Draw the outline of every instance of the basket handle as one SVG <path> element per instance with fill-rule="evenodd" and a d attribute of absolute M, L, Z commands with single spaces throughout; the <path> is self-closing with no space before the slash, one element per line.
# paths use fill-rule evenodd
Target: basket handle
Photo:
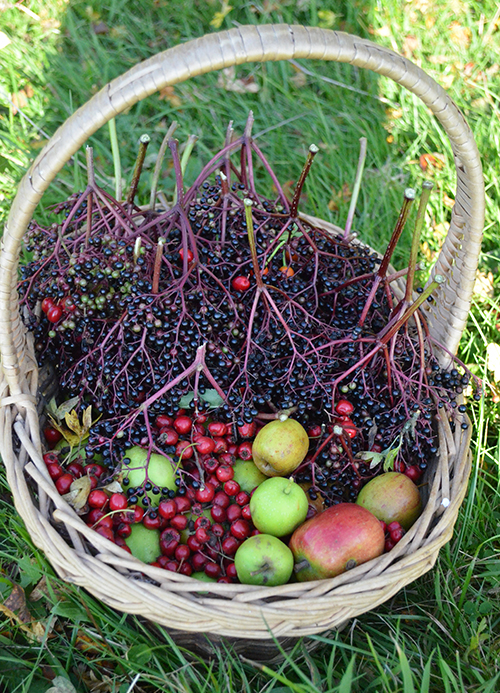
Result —
<path fill-rule="evenodd" d="M 241 27 L 205 36 L 174 47 L 139 64 L 110 83 L 79 109 L 58 129 L 36 159 L 20 183 L 5 229 L 0 257 L 0 352 L 4 374 L 12 395 L 19 394 L 23 389 L 19 379 L 20 365 L 25 358 L 25 332 L 19 315 L 17 293 L 17 270 L 22 237 L 45 190 L 63 166 L 91 135 L 109 120 L 142 99 L 169 85 L 179 83 L 191 77 L 239 64 L 256 61 L 271 61 L 308 58 L 349 63 L 389 77 L 418 96 L 439 120 L 447 134 L 453 150 L 457 175 L 457 193 L 449 231 L 434 270 L 446 278 L 434 305 L 428 309 L 431 334 L 450 352 L 455 353 L 468 315 L 479 254 L 484 215 L 484 185 L 479 154 L 470 129 L 458 108 L 442 88 L 421 69 L 397 53 L 368 41 L 348 34 L 310 27 L 283 25 L 242 26 Z"/>

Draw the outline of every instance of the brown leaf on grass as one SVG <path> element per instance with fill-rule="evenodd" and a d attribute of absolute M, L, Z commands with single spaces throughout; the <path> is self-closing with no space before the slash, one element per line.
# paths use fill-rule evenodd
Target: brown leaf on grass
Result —
<path fill-rule="evenodd" d="M 43 576 L 31 592 L 29 598 L 30 601 L 33 602 L 39 601 L 40 599 L 45 598 L 50 599 L 51 595 L 49 590 L 47 584 L 46 576 Z M 53 594 L 56 594 L 56 590 L 53 590 Z"/>
<path fill-rule="evenodd" d="M 409 35 L 404 38 L 402 46 L 402 53 L 404 57 L 408 58 L 412 58 L 415 52 L 420 46 L 420 41 L 415 35 Z"/>
<path fill-rule="evenodd" d="M 178 108 L 182 105 L 182 101 L 180 97 L 176 94 L 173 86 L 166 86 L 160 90 L 159 95 L 160 100 L 164 100 L 169 102 L 174 108 Z"/>
<path fill-rule="evenodd" d="M 75 688 L 69 679 L 65 677 L 61 676 L 56 676 L 51 683 L 54 685 L 47 689 L 46 693 L 77 693 Z"/>
<path fill-rule="evenodd" d="M 40 642 L 44 639 L 45 627 L 41 622 L 34 621 L 26 605 L 26 600 L 24 590 L 18 585 L 11 582 L 12 586 L 12 590 L 9 596 L 2 605 L 0 603 L 0 612 L 4 614 L 10 621 L 18 626 L 27 636 L 31 640 Z"/>
<path fill-rule="evenodd" d="M 104 22 L 100 21 L 100 22 L 92 24 L 92 28 L 95 34 L 98 35 L 105 35 L 109 33 L 109 28 Z"/>
<path fill-rule="evenodd" d="M 307 82 L 307 78 L 305 74 L 301 71 L 297 71 L 296 73 L 291 76 L 290 80 L 296 88 L 301 88 L 305 86 Z"/>
<path fill-rule="evenodd" d="M 462 26 L 459 21 L 453 21 L 448 28 L 450 33 L 450 37 L 451 41 L 461 48 L 468 48 L 470 44 L 472 36 L 471 30 L 467 27 Z"/>
<path fill-rule="evenodd" d="M 328 209 L 331 211 L 338 211 L 340 204 L 347 202 L 351 199 L 352 195 L 352 191 L 347 183 L 344 183 L 341 190 L 337 191 L 332 189 L 332 196 L 328 204 Z"/>
<path fill-rule="evenodd" d="M 20 109 L 22 109 L 26 107 L 28 103 L 28 97 L 26 92 L 23 88 L 17 92 L 11 94 L 10 96 L 12 103 L 12 107 L 13 115 L 16 115 Z"/>
<path fill-rule="evenodd" d="M 474 285 L 474 295 L 478 298 L 483 300 L 487 300 L 493 298 L 494 294 L 494 278 L 492 272 L 490 271 L 487 273 L 480 271 L 476 274 L 476 279 Z"/>
<path fill-rule="evenodd" d="M 456 201 L 452 198 L 448 196 L 446 192 L 444 192 L 443 195 L 443 202 L 446 207 L 452 209 Z"/>
<path fill-rule="evenodd" d="M 82 681 L 90 692 L 91 693 L 114 693 L 116 689 L 113 680 L 108 676 L 106 674 L 102 675 L 102 678 L 98 678 L 92 670 L 87 669 L 85 670 L 80 670 L 79 675 Z"/>
<path fill-rule="evenodd" d="M 258 92 L 260 88 L 252 76 L 245 78 L 236 78 L 236 68 L 233 66 L 224 69 L 219 73 L 218 80 L 218 86 L 228 91 L 239 93 L 254 93 Z"/>
<path fill-rule="evenodd" d="M 432 171 L 432 169 L 439 170 L 443 169 L 445 162 L 445 157 L 436 152 L 432 153 L 424 154 L 419 157 L 419 164 L 422 171 Z"/>
<path fill-rule="evenodd" d="M 27 623 L 31 621 L 31 615 L 26 606 L 26 599 L 24 591 L 21 586 L 11 582 L 12 586 L 12 590 L 9 596 L 4 603 L 4 607 L 5 607 L 13 612 L 17 612 L 17 617 L 20 622 Z"/>
<path fill-rule="evenodd" d="M 403 109 L 399 108 L 388 107 L 385 111 L 385 112 L 387 116 L 390 120 L 395 120 L 403 117 Z"/>
<path fill-rule="evenodd" d="M 435 259 L 437 255 L 437 251 L 431 249 L 427 241 L 423 241 L 420 246 L 420 250 L 422 255 L 428 263 L 432 263 Z"/>

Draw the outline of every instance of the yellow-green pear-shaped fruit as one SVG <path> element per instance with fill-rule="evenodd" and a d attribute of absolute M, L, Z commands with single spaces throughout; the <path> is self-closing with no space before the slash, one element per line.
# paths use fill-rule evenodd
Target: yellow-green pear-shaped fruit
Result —
<path fill-rule="evenodd" d="M 309 438 L 306 431 L 298 421 L 290 418 L 273 420 L 264 426 L 258 433 L 252 445 L 252 456 L 255 464 L 261 472 L 268 476 L 286 476 L 291 474 L 303 461 L 309 449 Z"/>

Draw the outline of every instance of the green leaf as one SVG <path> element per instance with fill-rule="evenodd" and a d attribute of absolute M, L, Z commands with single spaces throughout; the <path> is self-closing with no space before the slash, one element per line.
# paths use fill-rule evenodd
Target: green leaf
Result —
<path fill-rule="evenodd" d="M 394 464 L 401 448 L 402 444 L 402 437 L 400 437 L 399 444 L 386 450 L 382 451 L 382 453 L 385 457 L 383 468 L 385 472 L 394 471 Z"/>
<path fill-rule="evenodd" d="M 67 619 L 72 622 L 77 623 L 84 621 L 89 621 L 89 617 L 83 607 L 71 602 L 66 601 L 64 602 L 59 602 L 52 611 L 52 613 L 62 618 Z"/>
<path fill-rule="evenodd" d="M 201 397 L 201 399 L 214 408 L 218 408 L 224 404 L 224 400 L 220 395 L 215 389 L 207 389 Z"/>
<path fill-rule="evenodd" d="M 146 644 L 139 644 L 133 646 L 128 650 L 127 657 L 129 661 L 133 663 L 139 667 L 142 667 L 147 664 L 150 660 L 152 656 L 152 652 L 151 647 Z"/>
<path fill-rule="evenodd" d="M 200 400 L 204 401 L 206 403 L 212 408 L 217 408 L 223 405 L 224 401 L 220 395 L 215 389 L 211 388 L 206 390 L 202 395 L 199 395 Z M 180 399 L 179 404 L 180 408 L 186 408 L 190 405 L 194 398 L 194 392 L 192 391 L 187 393 Z"/>
<path fill-rule="evenodd" d="M 384 459 L 384 455 L 381 451 L 380 453 L 373 451 L 361 451 L 356 454 L 356 457 L 365 461 L 370 461 L 369 469 L 372 469 L 380 464 Z"/>

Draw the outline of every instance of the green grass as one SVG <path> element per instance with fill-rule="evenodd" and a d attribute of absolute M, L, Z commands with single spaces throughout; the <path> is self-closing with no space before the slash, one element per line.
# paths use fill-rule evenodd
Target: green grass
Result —
<path fill-rule="evenodd" d="M 399 51 L 406 52 L 450 92 L 468 118 L 482 154 L 487 194 L 487 213 L 480 269 L 486 278 L 491 271 L 490 296 L 477 296 L 461 346 L 461 357 L 484 379 L 485 399 L 471 408 L 474 422 L 472 477 L 452 541 L 442 551 L 434 568 L 381 607 L 348 623 L 342 631 L 307 639 L 316 646 L 310 654 L 301 642 L 282 664 L 263 668 L 224 650 L 210 663 L 192 657 L 157 628 L 119 614 L 56 578 L 46 560 L 32 545 L 16 514 L 4 479 L 0 497 L 0 605 L 13 593 L 25 597 L 42 641 L 0 612 L 0 691 L 46 692 L 54 675 L 69 678 L 78 691 L 225 691 L 421 693 L 492 693 L 500 688 L 500 473 L 499 389 L 486 362 L 486 346 L 498 342 L 500 245 L 496 239 L 500 199 L 497 173 L 500 143 L 499 66 L 500 33 L 494 0 L 450 0 L 301 2 L 264 0 L 260 3 L 235 3 L 220 27 L 276 21 L 328 25 L 365 36 Z M 360 136 L 368 137 L 368 157 L 354 226 L 364 240 L 381 250 L 396 218 L 404 187 L 422 183 L 421 155 L 438 153 L 445 165 L 431 171 L 435 184 L 423 248 L 429 263 L 439 246 L 439 232 L 449 220 L 455 182 L 451 152 L 444 135 L 425 108 L 386 79 L 343 65 L 301 62 L 311 74 L 299 89 L 294 67 L 287 63 L 241 66 L 236 77 L 253 77 L 260 88 L 257 93 L 234 94 L 218 86 L 217 75 L 208 75 L 174 88 L 178 103 L 152 96 L 116 119 L 124 179 L 129 182 L 139 136 L 146 131 L 152 139 L 140 201 L 145 203 L 155 155 L 170 121 L 178 119 L 181 142 L 192 132 L 199 137 L 188 170 L 188 178 L 222 142 L 229 119 L 241 131 L 250 108 L 255 112 L 255 133 L 271 128 L 258 141 L 283 182 L 296 180 L 311 141 L 321 146 L 308 182 L 303 210 L 342 225 L 350 203 L 338 195 L 344 185 L 353 186 Z M 215 1 L 138 0 L 48 1 L 24 3 L 29 13 L 12 4 L 0 16 L 0 29 L 12 40 L 0 53 L 0 218 L 4 221 L 20 177 L 45 140 L 72 111 L 108 81 L 141 60 L 179 42 L 215 29 L 209 24 L 221 5 Z M 45 206 L 85 184 L 84 153 L 78 153 L 47 192 Z M 115 187 L 108 127 L 92 136 L 99 176 L 111 192 Z M 33 602 L 29 596 L 44 575 L 47 579 L 46 595 Z M 408 233 L 395 260 L 401 266 L 408 252 Z M 22 118 L 11 102 L 24 99 Z M 92 24 L 105 23 L 107 33 L 95 33 Z M 353 87 L 355 91 L 329 83 L 325 78 Z M 168 171 L 160 185 L 172 186 Z M 333 198 L 339 209 L 328 209 Z M 268 182 L 261 176 L 262 192 Z"/>

